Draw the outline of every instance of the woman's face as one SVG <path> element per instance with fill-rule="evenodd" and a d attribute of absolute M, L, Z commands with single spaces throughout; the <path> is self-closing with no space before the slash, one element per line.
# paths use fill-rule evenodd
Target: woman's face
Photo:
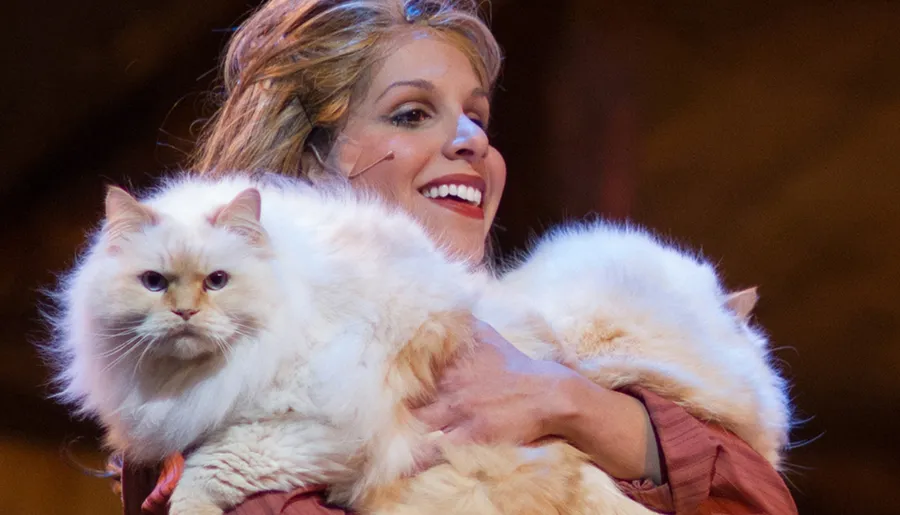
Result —
<path fill-rule="evenodd" d="M 506 169 L 502 156 L 489 143 L 485 130 L 489 121 L 490 110 L 489 99 L 470 63 L 463 53 L 448 43 L 421 36 L 403 43 L 385 59 L 372 78 L 368 91 L 356 103 L 335 150 L 338 161 L 356 186 L 376 191 L 385 198 L 397 203 L 425 224 L 432 236 L 470 260 L 477 261 L 483 259 L 486 236 L 496 214 L 505 183 Z M 394 158 L 380 161 L 390 153 Z"/>

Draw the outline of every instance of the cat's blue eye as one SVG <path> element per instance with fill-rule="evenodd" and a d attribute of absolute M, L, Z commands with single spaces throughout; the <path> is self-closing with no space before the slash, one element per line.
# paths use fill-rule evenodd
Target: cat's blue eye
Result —
<path fill-rule="evenodd" d="M 150 291 L 156 292 L 166 290 L 168 286 L 168 280 L 160 273 L 153 271 L 146 271 L 140 275 L 140 279 L 144 287 Z"/>
<path fill-rule="evenodd" d="M 208 275 L 204 280 L 204 288 L 207 290 L 219 290 L 226 286 L 230 276 L 224 271 L 220 271 L 216 271 Z"/>

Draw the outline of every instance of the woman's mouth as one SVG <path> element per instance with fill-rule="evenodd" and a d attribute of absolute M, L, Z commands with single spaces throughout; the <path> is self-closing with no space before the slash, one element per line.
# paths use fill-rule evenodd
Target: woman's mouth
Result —
<path fill-rule="evenodd" d="M 486 186 L 484 180 L 477 176 L 461 174 L 455 174 L 438 178 L 419 189 L 421 194 L 436 204 L 470 218 L 483 219 L 484 215 L 482 203 Z"/>

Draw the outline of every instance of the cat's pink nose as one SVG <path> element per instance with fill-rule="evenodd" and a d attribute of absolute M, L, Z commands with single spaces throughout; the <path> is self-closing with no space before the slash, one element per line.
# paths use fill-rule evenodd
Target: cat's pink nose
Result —
<path fill-rule="evenodd" d="M 193 316 L 198 313 L 198 310 L 188 309 L 181 310 L 172 310 L 173 313 L 179 316 L 184 320 L 187 321 Z"/>

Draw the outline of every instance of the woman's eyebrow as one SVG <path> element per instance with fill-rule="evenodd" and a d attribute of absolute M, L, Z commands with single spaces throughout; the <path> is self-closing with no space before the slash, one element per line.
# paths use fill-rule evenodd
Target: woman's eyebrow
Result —
<path fill-rule="evenodd" d="M 406 86 L 407 87 L 414 87 L 429 92 L 433 92 L 437 87 L 430 81 L 423 79 L 413 79 L 411 80 L 403 80 L 394 82 L 385 88 L 383 92 L 375 99 L 376 102 L 386 95 L 393 88 Z M 489 102 L 491 99 L 491 94 L 486 90 L 477 86 L 470 94 L 471 97 L 486 98 Z"/>
<path fill-rule="evenodd" d="M 430 92 L 434 91 L 435 87 L 433 83 L 429 81 L 421 79 L 415 79 L 413 80 L 407 80 L 397 81 L 391 84 L 376 98 L 376 102 L 388 93 L 392 89 L 396 87 L 406 86 L 415 87 Z"/>
<path fill-rule="evenodd" d="M 488 100 L 492 99 L 490 93 L 482 88 L 475 88 L 470 95 L 470 96 L 475 97 L 482 97 Z"/>

